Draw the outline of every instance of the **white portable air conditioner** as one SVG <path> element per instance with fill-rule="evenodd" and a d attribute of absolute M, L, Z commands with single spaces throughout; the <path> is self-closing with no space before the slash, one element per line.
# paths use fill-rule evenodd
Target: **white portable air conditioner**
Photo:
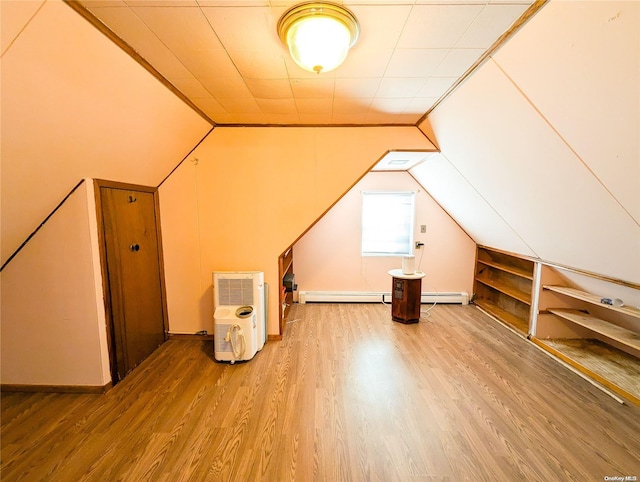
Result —
<path fill-rule="evenodd" d="M 217 361 L 228 361 L 233 364 L 236 361 L 244 361 L 252 359 L 255 355 L 257 351 L 258 342 L 257 329 L 257 318 L 255 310 L 252 306 L 244 305 L 246 306 L 221 306 L 216 309 L 214 315 L 214 356 Z"/>
<path fill-rule="evenodd" d="M 251 306 L 255 312 L 257 329 L 256 352 L 263 348 L 267 335 L 267 287 L 264 281 L 264 273 L 259 271 L 213 271 L 213 280 L 214 311 L 221 307 Z M 217 335 L 217 329 L 214 334 Z"/>

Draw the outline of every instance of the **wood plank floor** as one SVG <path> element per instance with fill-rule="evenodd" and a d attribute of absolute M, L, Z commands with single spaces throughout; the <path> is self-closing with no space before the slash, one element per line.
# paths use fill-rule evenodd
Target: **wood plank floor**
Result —
<path fill-rule="evenodd" d="M 621 405 L 473 306 L 437 305 L 419 324 L 405 325 L 390 321 L 390 307 L 379 304 L 310 304 L 293 306 L 283 341 L 270 343 L 249 362 L 233 365 L 215 363 L 210 343 L 188 340 L 169 340 L 111 391 L 104 395 L 3 393 L 1 412 L 1 480 L 92 481 L 230 481 L 459 481 L 603 481 L 608 476 L 640 476 L 640 409 L 632 405 Z"/>

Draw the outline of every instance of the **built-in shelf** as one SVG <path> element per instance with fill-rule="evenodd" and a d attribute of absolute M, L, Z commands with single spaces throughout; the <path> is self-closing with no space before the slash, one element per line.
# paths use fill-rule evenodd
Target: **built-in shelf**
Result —
<path fill-rule="evenodd" d="M 488 279 L 484 279 L 480 277 L 476 277 L 476 281 L 507 295 L 508 296 L 528 305 L 532 304 L 531 303 L 531 296 L 530 294 L 508 285 L 509 284 L 502 283 L 496 280 Z"/>
<path fill-rule="evenodd" d="M 636 318 L 640 318 L 640 309 L 627 306 L 616 306 L 602 303 L 602 297 L 597 296 L 587 292 L 582 291 L 578 289 L 563 286 L 545 285 L 542 288 L 552 291 L 589 303 L 611 310 L 619 312 Z"/>
<path fill-rule="evenodd" d="M 594 332 L 616 341 L 633 349 L 640 350 L 640 335 L 631 331 L 606 321 L 600 319 L 578 310 L 570 309 L 561 309 L 548 309 L 549 312 L 564 319 L 588 329 Z"/>
<path fill-rule="evenodd" d="M 475 304 L 493 316 L 514 329 L 524 335 L 528 335 L 531 313 L 533 276 L 534 270 L 534 262 L 528 259 L 510 253 L 479 246 L 477 252 L 476 270 L 474 288 L 475 295 L 474 300 Z"/>
<path fill-rule="evenodd" d="M 483 259 L 478 259 L 477 262 L 515 275 L 522 277 L 529 280 L 533 280 L 533 274 L 530 272 L 522 268 L 516 266 L 512 266 L 505 264 Z"/>
<path fill-rule="evenodd" d="M 587 286 L 599 286 L 604 293 L 628 293 L 629 289 L 640 290 L 640 286 L 629 282 L 550 264 L 540 260 L 478 245 L 474 283 L 474 303 L 485 312 L 558 358 L 594 380 L 600 385 L 640 406 L 640 335 L 638 331 L 639 307 L 622 305 L 619 301 L 580 290 L 573 281 L 582 279 Z M 632 294 L 629 299 L 637 299 Z"/>
<path fill-rule="evenodd" d="M 526 334 L 528 330 L 528 322 L 506 310 L 503 309 L 494 303 L 488 300 L 476 300 L 475 304 L 491 315 L 506 323 L 517 331 L 523 334 Z"/>
<path fill-rule="evenodd" d="M 631 306 L 615 306 L 612 301 L 603 302 L 604 297 L 575 287 L 559 284 L 567 281 L 564 274 L 583 276 L 588 284 L 599 283 L 603 292 L 614 293 L 623 285 L 625 290 L 640 288 L 628 282 L 603 278 L 596 275 L 543 265 L 541 271 L 541 289 L 537 292 L 539 310 L 531 339 L 538 345 L 616 393 L 640 405 L 640 334 L 637 329 L 640 310 Z"/>
<path fill-rule="evenodd" d="M 289 275 L 293 276 L 293 247 L 290 247 L 282 253 L 278 260 L 279 268 L 279 278 L 280 282 L 279 291 L 279 299 L 281 307 L 279 311 L 280 320 L 280 336 L 282 336 L 284 332 L 284 326 L 293 302 L 293 289 L 289 290 L 285 288 L 285 277 Z"/>

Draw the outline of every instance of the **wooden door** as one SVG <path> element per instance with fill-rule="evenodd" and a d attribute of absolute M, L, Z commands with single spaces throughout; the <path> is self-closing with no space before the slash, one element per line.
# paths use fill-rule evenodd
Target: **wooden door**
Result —
<path fill-rule="evenodd" d="M 166 307 L 165 300 L 156 189 L 144 187 L 97 181 L 97 196 L 102 224 L 103 270 L 105 281 L 107 311 L 112 378 L 114 385 L 165 341 L 165 319 Z"/>

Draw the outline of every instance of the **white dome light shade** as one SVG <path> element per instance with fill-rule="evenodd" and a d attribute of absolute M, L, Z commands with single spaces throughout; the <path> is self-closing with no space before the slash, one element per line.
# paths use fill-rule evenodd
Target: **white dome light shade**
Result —
<path fill-rule="evenodd" d="M 289 48 L 290 54 L 297 65 L 310 72 L 320 73 L 328 72 L 336 68 L 345 60 L 349 49 L 357 39 L 360 27 L 352 13 L 338 5 L 327 3 L 309 3 L 293 7 L 283 15 L 278 24 L 278 32 L 282 40 Z"/>

